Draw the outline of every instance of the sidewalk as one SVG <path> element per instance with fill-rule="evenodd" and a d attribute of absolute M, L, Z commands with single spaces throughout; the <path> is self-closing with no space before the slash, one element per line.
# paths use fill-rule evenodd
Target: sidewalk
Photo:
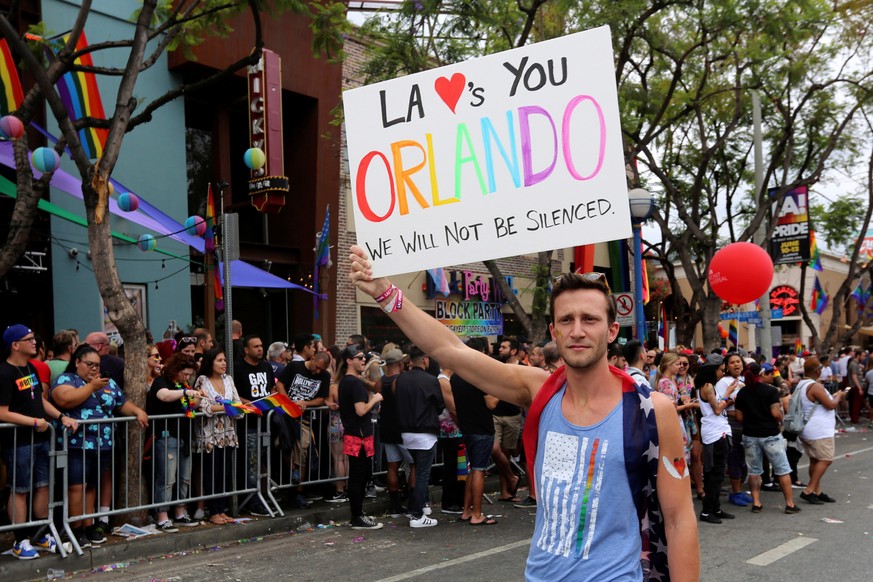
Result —
<path fill-rule="evenodd" d="M 206 522 L 195 528 L 179 528 L 179 532 L 146 536 L 131 541 L 111 534 L 105 544 L 85 549 L 82 557 L 73 553 L 63 560 L 59 555 L 41 552 L 39 559 L 26 561 L 9 556 L 0 556 L 0 580 L 47 580 L 47 570 L 64 570 L 68 577 L 74 572 L 118 569 L 121 574 L 127 564 L 150 558 L 165 558 L 183 552 L 211 551 L 230 544 L 243 543 L 277 533 L 304 533 L 316 529 L 319 525 L 328 526 L 332 520 L 336 527 L 346 527 L 350 517 L 348 503 L 330 503 L 314 500 L 310 509 L 285 509 L 284 517 L 253 517 L 244 512 L 239 517 L 252 519 L 243 523 L 218 526 Z M 384 516 L 390 507 L 387 493 L 380 493 L 376 499 L 365 500 L 364 507 L 366 514 L 378 517 Z M 499 482 L 496 474 L 486 478 L 486 493 L 499 497 Z M 439 508 L 442 489 L 432 485 L 430 492 L 432 503 Z"/>

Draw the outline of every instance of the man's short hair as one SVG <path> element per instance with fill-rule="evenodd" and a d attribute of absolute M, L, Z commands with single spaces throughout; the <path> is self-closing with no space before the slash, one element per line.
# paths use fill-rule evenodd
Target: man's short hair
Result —
<path fill-rule="evenodd" d="M 347 345 L 357 345 L 364 349 L 365 345 L 365 339 L 363 335 L 359 334 L 353 334 L 349 336 L 347 341 Z"/>
<path fill-rule="evenodd" d="M 516 338 L 512 337 L 504 337 L 501 341 L 501 343 L 505 342 L 509 343 L 510 350 L 513 351 L 513 350 L 517 351 L 519 348 L 519 342 Z"/>
<path fill-rule="evenodd" d="M 293 344 L 295 351 L 300 352 L 305 348 L 311 343 L 314 342 L 314 336 L 309 333 L 302 333 L 295 336 Z"/>
<path fill-rule="evenodd" d="M 639 340 L 630 340 L 625 345 L 623 349 L 623 354 L 629 365 L 630 364 L 638 363 L 640 361 L 643 348 L 642 342 Z"/>
<path fill-rule="evenodd" d="M 608 358 L 623 357 L 623 349 L 621 345 L 616 342 L 611 342 L 608 347 Z"/>
<path fill-rule="evenodd" d="M 276 360 L 283 353 L 287 350 L 287 344 L 283 342 L 274 342 L 267 348 L 267 360 Z"/>
<path fill-rule="evenodd" d="M 204 341 L 211 336 L 211 335 L 208 329 L 200 327 L 201 328 L 195 328 L 191 334 L 192 335 L 197 338 L 198 341 Z"/>
<path fill-rule="evenodd" d="M 407 353 L 408 353 L 411 363 L 420 362 L 427 354 L 416 345 L 411 345 Z"/>
<path fill-rule="evenodd" d="M 560 356 L 556 342 L 548 342 L 543 348 L 544 357 L 547 364 L 552 365 L 556 365 L 560 358 Z"/>
<path fill-rule="evenodd" d="M 817 377 L 816 373 L 821 366 L 820 362 L 816 356 L 811 356 L 805 360 L 804 367 L 804 376 Z"/>
<path fill-rule="evenodd" d="M 243 348 L 245 348 L 249 347 L 249 342 L 254 339 L 260 339 L 260 336 L 257 334 L 246 334 L 242 339 Z"/>
<path fill-rule="evenodd" d="M 601 291 L 607 299 L 607 319 L 608 325 L 612 325 L 616 320 L 616 304 L 605 278 L 602 273 L 588 273 L 584 274 L 572 273 L 565 273 L 555 278 L 552 285 L 552 291 L 550 299 L 550 312 L 553 318 L 555 317 L 555 301 L 564 292 L 576 290 L 585 290 L 589 289 Z"/>
<path fill-rule="evenodd" d="M 238 320 L 232 320 L 232 333 L 242 334 L 242 323 Z"/>
<path fill-rule="evenodd" d="M 57 357 L 70 351 L 76 339 L 77 335 L 73 330 L 61 330 L 52 337 L 52 350 Z"/>

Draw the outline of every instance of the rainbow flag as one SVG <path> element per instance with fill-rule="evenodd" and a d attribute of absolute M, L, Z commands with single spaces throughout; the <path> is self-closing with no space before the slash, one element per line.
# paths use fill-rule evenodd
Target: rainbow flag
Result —
<path fill-rule="evenodd" d="M 641 259 L 642 271 L 642 296 L 644 305 L 648 304 L 650 297 L 649 284 L 647 271 L 644 256 L 642 242 L 639 250 Z"/>
<path fill-rule="evenodd" d="M 798 357 L 802 354 L 803 350 L 803 345 L 800 337 L 799 336 L 796 338 L 795 345 L 795 353 Z"/>
<path fill-rule="evenodd" d="M 817 314 L 822 314 L 829 304 L 829 298 L 822 286 L 817 276 L 815 276 L 814 284 L 814 288 L 812 292 L 810 308 Z"/>
<path fill-rule="evenodd" d="M 738 320 L 731 320 L 729 326 L 729 330 L 728 339 L 732 342 L 734 346 L 739 346 L 738 339 Z"/>
<path fill-rule="evenodd" d="M 56 85 L 59 95 L 70 117 L 74 121 L 87 117 L 106 119 L 100 96 L 95 74 L 78 71 L 71 71 L 59 79 Z M 96 159 L 101 157 L 108 134 L 108 129 L 86 128 L 79 131 L 79 139 L 89 159 Z M 74 60 L 74 66 L 93 66 L 91 55 L 87 53 Z M 84 50 L 88 45 L 84 30 L 80 35 L 74 51 Z M 69 35 L 64 37 L 64 42 L 69 41 Z"/>
<path fill-rule="evenodd" d="M 327 268 L 331 267 L 330 252 L 329 229 L 330 209 L 328 205 L 322 228 L 317 240 L 316 255 L 316 266 L 323 268 Z"/>
<path fill-rule="evenodd" d="M 17 110 L 20 106 L 24 97 L 19 75 L 11 52 L 5 39 L 0 39 L 0 83 L 2 83 L 2 90 L 0 90 L 0 115 L 7 115 Z"/>
<path fill-rule="evenodd" d="M 215 224 L 215 208 L 211 185 L 211 182 L 208 186 L 207 199 L 205 216 L 206 230 L 204 234 L 205 246 L 205 252 L 214 252 L 215 248 L 214 228 Z"/>
<path fill-rule="evenodd" d="M 251 402 L 250 404 L 262 412 L 267 412 L 271 410 L 276 409 L 284 413 L 293 418 L 299 418 L 303 412 L 301 408 L 286 395 L 277 393 Z"/>
<path fill-rule="evenodd" d="M 823 270 L 819 248 L 818 248 L 815 235 L 814 230 L 810 229 L 809 233 L 810 241 L 810 256 L 809 267 L 817 271 L 822 272 Z"/>
<path fill-rule="evenodd" d="M 234 418 L 246 413 L 253 413 L 261 416 L 261 410 L 249 404 L 245 404 L 241 402 L 236 402 L 221 398 L 217 398 L 216 402 L 223 405 L 227 416 Z"/>

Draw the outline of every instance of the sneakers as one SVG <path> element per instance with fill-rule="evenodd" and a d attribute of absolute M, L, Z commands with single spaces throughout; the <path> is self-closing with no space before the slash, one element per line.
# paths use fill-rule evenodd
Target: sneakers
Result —
<path fill-rule="evenodd" d="M 801 481 L 796 481 L 798 482 L 792 482 L 791 487 L 794 489 L 805 489 L 807 485 Z"/>
<path fill-rule="evenodd" d="M 412 528 L 422 528 L 433 527 L 437 525 L 438 521 L 423 514 L 420 518 L 416 519 L 409 519 L 409 526 Z"/>
<path fill-rule="evenodd" d="M 780 492 L 781 488 L 779 484 L 774 482 L 770 482 L 762 485 L 762 491 L 776 492 Z"/>
<path fill-rule="evenodd" d="M 744 507 L 748 505 L 748 504 L 743 493 L 731 493 L 728 497 L 728 501 L 732 504 L 737 506 Z"/>
<path fill-rule="evenodd" d="M 701 522 L 705 522 L 713 524 L 721 524 L 723 520 L 714 514 L 710 514 L 702 513 L 699 515 L 699 519 Z"/>
<path fill-rule="evenodd" d="M 268 509 L 259 501 L 254 501 L 247 505 L 246 509 L 250 515 L 254 516 L 263 517 L 270 517 L 270 513 Z"/>
<path fill-rule="evenodd" d="M 195 527 L 200 525 L 200 522 L 193 520 L 187 513 L 174 519 L 174 525 L 181 527 Z"/>
<path fill-rule="evenodd" d="M 59 545 L 51 534 L 46 534 L 39 539 L 32 543 L 35 549 L 47 551 L 53 553 L 57 553 Z M 63 542 L 63 547 L 67 554 L 72 552 L 72 544 L 69 542 Z"/>
<path fill-rule="evenodd" d="M 517 508 L 528 509 L 535 509 L 537 506 L 537 500 L 529 496 L 524 500 L 513 505 Z"/>
<path fill-rule="evenodd" d="M 293 506 L 300 509 L 307 509 L 311 507 L 312 503 L 306 499 L 305 495 L 298 494 L 295 499 L 292 503 Z"/>
<path fill-rule="evenodd" d="M 345 492 L 337 492 L 332 496 L 324 498 L 324 501 L 330 503 L 342 503 L 348 501 L 348 497 Z"/>
<path fill-rule="evenodd" d="M 726 519 L 735 519 L 735 515 L 722 511 L 724 510 L 720 510 L 716 512 L 715 511 L 714 515 L 719 518 L 723 520 Z"/>
<path fill-rule="evenodd" d="M 206 514 L 204 510 L 199 508 L 195 511 L 193 518 L 193 519 L 198 522 L 205 519 L 206 518 Z"/>
<path fill-rule="evenodd" d="M 383 524 L 375 521 L 372 517 L 364 515 L 351 519 L 350 525 L 352 529 L 359 530 L 376 530 L 382 528 Z"/>
<path fill-rule="evenodd" d="M 91 545 L 98 545 L 106 542 L 106 538 L 99 527 L 97 525 L 93 525 L 86 528 L 85 531 L 85 537 L 89 540 Z"/>
<path fill-rule="evenodd" d="M 14 544 L 11 552 L 14 557 L 23 560 L 30 560 L 39 558 L 38 552 L 32 547 L 30 542 L 27 538 Z"/>
<path fill-rule="evenodd" d="M 388 515 L 389 518 L 399 518 L 404 517 L 409 515 L 409 509 L 405 506 L 401 505 L 390 509 Z"/>
<path fill-rule="evenodd" d="M 823 502 L 828 503 L 836 503 L 836 499 L 832 498 L 826 494 L 822 492 L 822 493 L 817 494 L 818 499 Z"/>
<path fill-rule="evenodd" d="M 444 505 L 441 509 L 441 513 L 446 514 L 463 514 L 463 508 L 457 505 L 447 505 L 449 506 Z"/>
<path fill-rule="evenodd" d="M 76 539 L 78 546 L 82 549 L 90 548 L 92 546 L 91 542 L 83 530 L 79 528 L 80 529 L 73 529 L 73 533 Z"/>
<path fill-rule="evenodd" d="M 375 486 L 372 482 L 367 484 L 364 497 L 367 499 L 373 499 L 377 498 L 377 494 Z"/>
<path fill-rule="evenodd" d="M 428 516 L 432 515 L 432 509 L 430 503 L 428 502 L 427 504 L 426 502 L 422 509 L 423 513 L 423 515 Z"/>
<path fill-rule="evenodd" d="M 801 508 L 800 508 L 796 505 L 792 505 L 794 506 L 786 506 L 784 510 L 784 513 L 789 514 L 795 514 L 801 512 Z"/>
<path fill-rule="evenodd" d="M 179 531 L 178 528 L 176 528 L 171 520 L 165 520 L 158 523 L 156 527 L 158 531 L 165 533 L 175 533 Z"/>
<path fill-rule="evenodd" d="M 801 492 L 800 497 L 805 501 L 813 505 L 823 505 L 825 502 L 820 499 L 819 496 L 814 493 L 807 493 Z"/>

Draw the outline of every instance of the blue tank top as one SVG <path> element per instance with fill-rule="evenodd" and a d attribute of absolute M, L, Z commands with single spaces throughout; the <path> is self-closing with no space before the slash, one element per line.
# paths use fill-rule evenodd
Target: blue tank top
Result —
<path fill-rule="evenodd" d="M 547 404 L 540 419 L 536 465 L 538 502 L 535 527 L 526 568 L 526 579 L 530 581 L 641 581 L 643 576 L 640 560 L 641 535 L 640 524 L 630 491 L 623 451 L 622 401 L 599 423 L 586 427 L 574 426 L 563 417 L 561 407 L 566 385 Z"/>

